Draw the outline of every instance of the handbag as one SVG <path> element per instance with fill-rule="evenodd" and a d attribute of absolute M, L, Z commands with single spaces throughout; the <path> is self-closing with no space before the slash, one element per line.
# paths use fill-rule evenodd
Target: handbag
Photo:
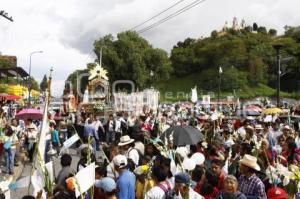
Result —
<path fill-rule="evenodd" d="M 9 150 L 11 146 L 12 142 L 10 139 L 8 140 L 4 143 L 3 147 L 5 150 Z"/>

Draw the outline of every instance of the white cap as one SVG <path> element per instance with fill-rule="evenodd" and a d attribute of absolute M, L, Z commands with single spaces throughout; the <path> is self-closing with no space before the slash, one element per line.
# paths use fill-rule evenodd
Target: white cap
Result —
<path fill-rule="evenodd" d="M 120 168 L 123 168 L 127 166 L 127 160 L 126 156 L 122 155 L 118 155 L 114 157 L 113 160 L 114 165 Z"/>
<path fill-rule="evenodd" d="M 285 129 L 289 130 L 290 128 L 290 126 L 289 125 L 285 125 L 284 128 Z"/>

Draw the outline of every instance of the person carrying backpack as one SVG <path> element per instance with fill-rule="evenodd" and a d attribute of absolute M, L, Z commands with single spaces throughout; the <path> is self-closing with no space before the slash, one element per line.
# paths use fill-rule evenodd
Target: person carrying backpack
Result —
<path fill-rule="evenodd" d="M 132 139 L 127 135 L 120 137 L 120 143 L 119 141 L 118 146 L 120 146 L 124 155 L 129 159 L 130 159 L 134 162 L 135 166 L 138 166 L 141 160 L 140 153 L 138 150 L 139 149 L 133 148 L 135 147 L 134 140 L 135 139 Z"/>
<path fill-rule="evenodd" d="M 166 180 L 167 176 L 167 174 L 163 167 L 155 166 L 152 169 L 152 179 L 154 180 L 155 184 L 155 186 L 148 191 L 145 196 L 145 199 L 167 199 L 169 194 L 170 191 L 171 193 L 171 187 L 170 183 Z"/>

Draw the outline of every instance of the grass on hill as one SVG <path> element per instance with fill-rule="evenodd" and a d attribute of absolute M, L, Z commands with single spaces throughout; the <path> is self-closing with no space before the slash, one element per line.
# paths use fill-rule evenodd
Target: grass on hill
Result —
<path fill-rule="evenodd" d="M 191 88 L 197 87 L 198 95 L 198 99 L 201 99 L 202 95 L 206 95 L 210 94 L 212 99 L 217 99 L 217 87 L 213 90 L 209 91 L 202 90 L 199 79 L 199 74 L 192 74 L 185 77 L 180 78 L 176 77 L 172 77 L 168 80 L 164 82 L 159 82 L 153 86 L 160 91 L 160 100 L 163 102 L 168 102 L 185 101 L 190 100 L 191 96 Z M 228 96 L 233 96 L 238 97 L 242 99 L 248 99 L 256 97 L 276 97 L 276 89 L 275 89 L 263 84 L 259 84 L 255 87 L 250 87 L 247 85 L 242 89 L 237 90 L 230 92 L 226 92 L 222 91 L 222 86 L 221 89 L 221 98 L 225 98 Z M 295 93 L 291 93 L 281 92 L 280 95 L 285 98 L 295 98 L 300 99 L 300 92 Z"/>

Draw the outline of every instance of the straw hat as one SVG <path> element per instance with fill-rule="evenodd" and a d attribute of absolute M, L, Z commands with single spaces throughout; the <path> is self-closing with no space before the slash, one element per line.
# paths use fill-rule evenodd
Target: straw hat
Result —
<path fill-rule="evenodd" d="M 246 166 L 255 170 L 260 171 L 260 167 L 257 163 L 257 158 L 253 156 L 247 154 L 245 155 L 244 155 L 243 159 L 240 160 L 240 163 Z"/>
<path fill-rule="evenodd" d="M 120 143 L 119 141 L 118 146 L 122 146 L 127 145 L 135 141 L 133 140 L 135 139 L 131 139 L 128 135 L 124 135 L 126 136 L 122 136 L 120 139 Z"/>
<path fill-rule="evenodd" d="M 262 130 L 263 128 L 261 124 L 257 124 L 256 126 L 255 124 L 255 129 L 258 130 Z"/>
<path fill-rule="evenodd" d="M 251 125 L 246 125 L 248 126 L 244 127 L 245 129 L 246 131 L 246 129 L 254 131 L 254 129 Z"/>
<path fill-rule="evenodd" d="M 36 126 L 32 123 L 26 128 L 29 129 L 36 129 Z"/>

